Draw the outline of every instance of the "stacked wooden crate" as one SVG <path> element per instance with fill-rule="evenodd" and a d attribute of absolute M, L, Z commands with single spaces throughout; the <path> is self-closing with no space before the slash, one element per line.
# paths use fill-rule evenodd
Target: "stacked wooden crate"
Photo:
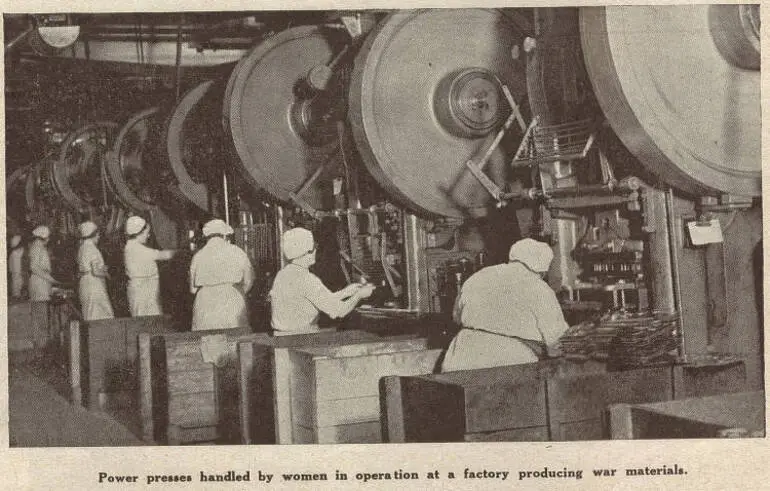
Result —
<path fill-rule="evenodd" d="M 379 379 L 385 376 L 433 373 L 443 349 L 429 349 L 427 339 L 414 339 L 350 345 L 296 349 L 289 350 L 289 356 L 292 366 L 290 386 L 292 420 L 292 443 L 373 443 L 382 441 L 379 393 Z"/>

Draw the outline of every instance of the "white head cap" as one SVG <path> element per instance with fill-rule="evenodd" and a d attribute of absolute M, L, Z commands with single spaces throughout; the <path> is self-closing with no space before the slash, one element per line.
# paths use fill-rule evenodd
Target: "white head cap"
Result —
<path fill-rule="evenodd" d="M 535 272 L 547 272 L 553 259 L 553 252 L 551 248 L 548 244 L 534 240 L 530 238 L 525 238 L 514 243 L 509 250 L 509 261 L 519 261 L 526 265 Z"/>
<path fill-rule="evenodd" d="M 11 239 L 10 244 L 11 248 L 13 248 L 18 247 L 21 242 L 21 238 L 22 239 L 20 235 L 14 235 Z"/>
<path fill-rule="evenodd" d="M 219 234 L 225 236 L 234 233 L 233 228 L 221 219 L 213 219 L 206 223 L 203 227 L 202 232 L 205 237 L 207 237 L 215 234 Z"/>
<path fill-rule="evenodd" d="M 315 244 L 312 232 L 303 228 L 294 228 L 284 232 L 282 239 L 282 248 L 284 256 L 290 261 L 302 256 L 313 250 Z"/>
<path fill-rule="evenodd" d="M 147 223 L 142 217 L 138 216 L 132 216 L 127 219 L 125 226 L 125 233 L 128 235 L 133 236 L 137 235 L 146 227 Z"/>
<path fill-rule="evenodd" d="M 79 232 L 81 238 L 86 238 L 92 235 L 96 232 L 98 227 L 94 222 L 90 221 L 86 221 L 79 225 Z"/>
<path fill-rule="evenodd" d="M 34 229 L 32 233 L 34 237 L 37 237 L 42 239 L 46 239 L 50 237 L 50 229 L 46 226 L 44 225 L 40 225 Z"/>

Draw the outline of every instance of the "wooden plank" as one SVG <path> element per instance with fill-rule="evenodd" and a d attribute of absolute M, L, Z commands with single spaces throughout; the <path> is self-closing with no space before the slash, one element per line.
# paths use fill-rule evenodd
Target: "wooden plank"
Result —
<path fill-rule="evenodd" d="M 382 441 L 382 434 L 379 420 L 361 423 L 335 426 L 317 428 L 317 443 L 321 444 L 344 443 L 378 443 Z"/>
<path fill-rule="evenodd" d="M 216 426 L 209 426 L 185 428 L 174 425 L 170 425 L 168 429 L 165 442 L 169 445 L 177 445 L 202 442 L 214 442 L 218 437 L 218 432 Z"/>
<path fill-rule="evenodd" d="M 673 367 L 674 395 L 675 399 L 710 396 L 726 393 L 732 393 L 745 391 L 747 387 L 746 367 L 743 361 L 737 361 L 729 364 L 697 365 L 677 365 Z M 639 401 L 643 402 L 654 402 L 652 401 Z"/>
<path fill-rule="evenodd" d="M 150 347 L 151 333 L 141 333 L 138 335 L 139 355 L 138 369 L 139 385 L 139 398 L 140 420 L 142 431 L 142 439 L 147 442 L 153 441 L 154 437 L 152 400 L 152 371 Z"/>
<path fill-rule="evenodd" d="M 380 420 L 380 403 L 379 396 L 360 397 L 329 401 L 314 401 L 310 396 L 303 396 L 300 391 L 300 395 L 294 394 L 292 398 L 293 420 L 298 424 L 310 427 L 317 426 L 321 427 L 341 425 Z"/>
<path fill-rule="evenodd" d="M 633 426 L 633 419 L 630 404 L 614 404 L 609 406 L 610 418 L 610 437 L 613 439 L 634 439 Z"/>
<path fill-rule="evenodd" d="M 289 444 L 293 442 L 292 433 L 292 428 L 291 383 L 293 366 L 289 350 L 285 348 L 281 348 L 273 350 L 273 394 L 275 421 L 276 443 L 281 444 Z"/>
<path fill-rule="evenodd" d="M 298 425 L 293 428 L 293 441 L 287 443 L 304 444 L 314 444 L 318 443 L 316 429 Z"/>
<path fill-rule="evenodd" d="M 215 403 L 215 397 L 213 392 L 201 392 L 203 393 L 181 394 L 171 394 L 169 397 L 169 407 L 168 411 L 169 419 L 169 424 L 183 428 L 189 427 L 216 426 L 218 422 L 218 415 Z"/>
<path fill-rule="evenodd" d="M 401 377 L 404 420 L 401 424 L 404 429 L 405 442 L 455 442 L 462 441 L 463 436 L 466 432 L 465 425 L 465 415 L 464 390 L 461 386 L 436 379 L 435 375 L 429 376 Z"/>
<path fill-rule="evenodd" d="M 166 353 L 167 367 L 169 372 L 180 371 L 200 370 L 210 367 L 210 363 L 204 361 L 200 349 L 200 338 L 192 340 L 188 339 L 180 341 L 166 337 Z"/>
<path fill-rule="evenodd" d="M 540 427 L 521 428 L 498 430 L 490 432 L 476 433 L 470 433 L 463 435 L 462 440 L 466 442 L 505 442 L 548 441 L 548 428 L 545 426 L 538 426 Z"/>
<path fill-rule="evenodd" d="M 179 395 L 193 393 L 214 392 L 214 368 L 210 366 L 205 369 L 199 370 L 168 372 L 168 392 L 172 395 Z"/>
<path fill-rule="evenodd" d="M 465 432 L 470 433 L 487 432 L 509 428 L 547 426 L 546 393 L 545 381 L 536 378 L 532 380 L 514 380 L 506 384 L 495 387 L 474 386 L 465 389 Z"/>
<path fill-rule="evenodd" d="M 317 358 L 313 360 L 316 377 L 315 393 L 317 400 L 333 400 L 348 397 L 352 394 L 359 396 L 379 396 L 379 380 L 382 376 L 391 375 L 409 375 L 428 374 L 433 372 L 437 361 L 443 350 L 435 350 L 417 351 L 408 351 L 349 357 L 331 358 Z M 394 342 L 393 349 L 399 349 L 398 345 Z M 402 349 L 412 349 L 409 344 Z M 344 352 L 339 351 L 344 357 Z M 364 345 L 353 345 L 357 347 Z"/>
<path fill-rule="evenodd" d="M 251 420 L 252 407 L 250 393 L 250 386 L 249 382 L 253 372 L 255 363 L 254 358 L 254 344 L 250 342 L 238 342 L 238 403 L 239 411 L 238 413 L 240 433 L 240 442 L 247 445 L 252 443 L 250 420 Z"/>
<path fill-rule="evenodd" d="M 593 418 L 587 420 L 581 421 L 561 422 L 557 423 L 555 427 L 551 427 L 552 440 L 565 441 L 580 441 L 601 440 L 604 436 L 604 431 L 603 418 Z"/>
<path fill-rule="evenodd" d="M 70 343 L 69 348 L 69 365 L 71 393 L 71 397 L 73 404 L 82 405 L 83 401 L 82 397 L 81 380 L 81 371 L 80 326 L 80 321 L 74 320 L 69 323 L 69 330 L 70 334 L 69 339 Z"/>
<path fill-rule="evenodd" d="M 379 385 L 380 389 L 381 422 L 383 441 L 387 443 L 406 443 L 406 437 L 404 427 L 404 407 L 401 380 L 401 376 L 387 376 L 380 379 Z"/>

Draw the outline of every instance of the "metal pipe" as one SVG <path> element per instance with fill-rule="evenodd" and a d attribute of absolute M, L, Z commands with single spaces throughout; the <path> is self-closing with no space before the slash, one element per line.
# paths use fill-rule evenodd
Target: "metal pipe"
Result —
<path fill-rule="evenodd" d="M 223 201 L 225 221 L 229 226 L 230 223 L 230 212 L 229 208 L 230 204 L 229 195 L 229 190 L 227 173 L 226 171 L 222 173 L 223 185 Z"/>
<path fill-rule="evenodd" d="M 177 31 L 176 44 L 176 55 L 175 62 L 176 72 L 175 79 L 176 101 L 179 101 L 181 94 L 182 65 L 181 61 L 182 55 L 182 32 L 184 20 L 184 15 L 180 15 L 180 17 Z"/>
<path fill-rule="evenodd" d="M 666 193 L 665 198 L 670 250 L 674 300 L 678 319 L 679 329 L 681 335 L 680 339 L 679 354 L 684 357 L 686 355 L 682 307 L 681 287 L 679 275 L 679 260 L 677 250 L 677 239 L 678 221 L 675 216 L 673 190 L 669 189 Z"/>
<path fill-rule="evenodd" d="M 561 188 L 553 188 L 546 191 L 536 188 L 530 188 L 515 192 L 503 193 L 500 198 L 506 200 L 515 199 L 526 199 L 530 200 L 586 196 L 599 195 L 604 196 L 611 195 L 628 194 L 636 191 L 640 189 L 642 184 L 638 178 L 632 176 L 624 179 L 616 183 L 612 183 L 596 185 L 574 186 Z"/>

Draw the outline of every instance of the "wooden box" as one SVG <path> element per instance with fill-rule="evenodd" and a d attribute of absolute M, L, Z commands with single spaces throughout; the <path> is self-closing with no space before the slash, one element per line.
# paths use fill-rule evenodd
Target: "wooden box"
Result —
<path fill-rule="evenodd" d="M 608 437 L 606 430 L 606 412 L 608 405 L 622 402 L 630 403 L 653 402 L 671 400 L 673 396 L 670 366 L 657 367 L 602 373 L 582 374 L 564 377 L 551 377 L 546 382 L 550 440 L 565 441 L 599 440 Z"/>
<path fill-rule="evenodd" d="M 379 379 L 388 375 L 404 375 L 430 373 L 434 371 L 443 349 L 428 349 L 427 339 L 412 339 L 339 346 L 296 349 L 289 349 L 289 357 L 292 367 L 290 382 L 292 437 L 292 443 L 373 443 L 382 441 L 379 394 Z"/>
<path fill-rule="evenodd" d="M 764 391 L 725 394 L 655 403 L 639 404 L 618 404 L 610 407 L 611 419 L 611 435 L 613 439 L 712 438 L 718 436 L 721 430 L 739 428 L 749 436 L 765 434 L 765 395 Z"/>
<path fill-rule="evenodd" d="M 384 420 L 382 429 L 390 442 L 506 441 L 544 441 L 549 439 L 549 424 L 547 408 L 547 382 L 549 378 L 578 373 L 590 373 L 604 370 L 603 365 L 596 363 L 576 364 L 565 362 L 543 362 L 475 370 L 468 370 L 414 377 L 386 377 L 381 383 Z"/>
<path fill-rule="evenodd" d="M 736 360 L 728 363 L 706 363 L 674 365 L 673 370 L 674 398 L 679 399 L 714 395 L 733 392 L 742 392 L 747 390 L 747 379 L 746 366 L 743 361 Z"/>
<path fill-rule="evenodd" d="M 333 346 L 388 340 L 416 339 L 417 334 L 405 334 L 393 336 L 357 330 L 345 330 L 341 331 L 327 330 L 319 333 L 264 337 L 238 342 L 238 391 L 237 398 L 239 409 L 238 414 L 225 420 L 229 427 L 222 430 L 226 442 L 252 444 L 292 443 L 290 383 L 291 365 L 288 354 L 290 348 Z M 282 418 L 276 419 L 275 414 L 281 414 Z"/>
<path fill-rule="evenodd" d="M 92 409 L 106 409 L 119 401 L 133 401 L 138 387 L 138 336 L 142 333 L 159 333 L 172 332 L 170 318 L 162 316 L 146 316 L 108 319 L 92 321 L 70 321 L 69 334 L 65 337 L 69 345 L 69 369 L 72 398 L 74 403 L 84 405 Z"/>
<path fill-rule="evenodd" d="M 232 363 L 239 340 L 261 335 L 251 333 L 246 329 L 224 329 L 217 330 L 159 334 L 142 333 L 139 338 L 140 360 L 140 404 L 142 435 L 146 441 L 156 441 L 174 444 L 213 441 L 218 438 L 218 428 L 221 415 L 218 392 L 230 390 L 216 388 L 215 365 Z M 204 353 L 209 340 L 222 340 L 216 359 L 204 359 Z M 236 379 L 222 376 L 219 383 L 229 383 L 235 387 Z"/>

